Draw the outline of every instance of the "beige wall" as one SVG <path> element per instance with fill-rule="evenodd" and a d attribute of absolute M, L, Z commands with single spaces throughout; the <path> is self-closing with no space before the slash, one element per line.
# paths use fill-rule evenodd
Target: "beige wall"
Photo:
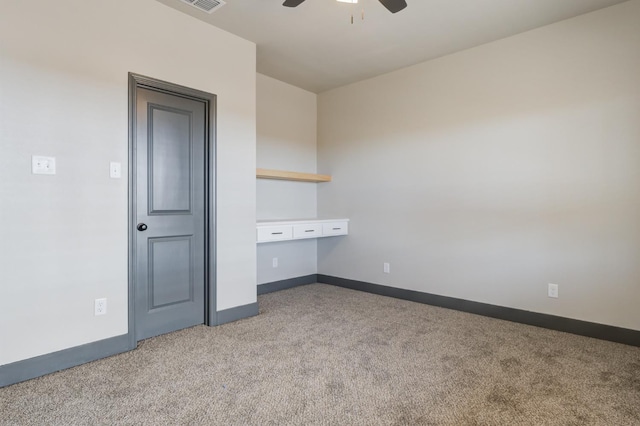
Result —
<path fill-rule="evenodd" d="M 640 330 L 640 100 L 640 1 L 636 0 L 321 94 L 319 98 L 318 167 L 335 178 L 332 183 L 318 188 L 319 215 L 351 217 L 349 237 L 318 242 L 319 273 Z M 547 298 L 547 283 L 559 284 L 560 299 Z M 382 262 L 391 262 L 391 274 L 383 274 Z"/>
<path fill-rule="evenodd" d="M 263 168 L 316 173 L 317 95 L 258 73 L 257 81 L 257 166 Z M 315 218 L 317 214 L 317 184 L 311 183 L 258 179 L 257 184 L 257 216 L 259 220 L 310 218 Z M 317 273 L 317 246 L 315 238 L 310 240 L 257 244 L 257 279 L 260 284 Z M 279 268 L 272 268 L 273 257 L 278 257 Z"/>
<path fill-rule="evenodd" d="M 31 2 L 7 0 L 0 3 L 0 365 L 127 333 L 127 324 L 127 75 L 129 71 L 217 94 L 217 173 L 218 179 L 217 282 L 218 310 L 256 302 L 255 243 L 255 45 L 169 8 L 153 0 L 70 0 Z M 58 172 L 55 176 L 31 175 L 30 162 L 33 154 L 56 156 Z M 108 297 L 108 315 L 99 317 L 93 315 L 94 298 Z M 123 162 L 123 179 L 115 180 L 108 178 L 109 161 Z"/>

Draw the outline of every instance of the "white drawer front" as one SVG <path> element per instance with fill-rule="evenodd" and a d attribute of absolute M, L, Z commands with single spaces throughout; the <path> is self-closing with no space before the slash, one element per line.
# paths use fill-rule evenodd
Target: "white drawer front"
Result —
<path fill-rule="evenodd" d="M 348 235 L 348 222 L 332 222 L 323 224 L 322 234 L 323 236 Z"/>
<path fill-rule="evenodd" d="M 292 239 L 293 235 L 292 226 L 277 226 L 259 227 L 257 230 L 257 242 L 263 242 L 276 241 Z"/>
<path fill-rule="evenodd" d="M 311 223 L 307 224 L 293 225 L 293 239 L 312 238 L 316 238 L 322 236 L 322 225 L 317 223 Z"/>

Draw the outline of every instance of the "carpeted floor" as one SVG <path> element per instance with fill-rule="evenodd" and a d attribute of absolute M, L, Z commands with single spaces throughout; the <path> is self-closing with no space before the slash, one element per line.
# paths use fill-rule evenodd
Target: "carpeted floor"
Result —
<path fill-rule="evenodd" d="M 640 425 L 640 348 L 587 338 L 319 284 L 259 296 L 260 316 L 214 328 L 199 326 L 141 342 L 137 350 L 8 387 L 0 389 L 0 425 L 191 424 L 242 425 Z"/>

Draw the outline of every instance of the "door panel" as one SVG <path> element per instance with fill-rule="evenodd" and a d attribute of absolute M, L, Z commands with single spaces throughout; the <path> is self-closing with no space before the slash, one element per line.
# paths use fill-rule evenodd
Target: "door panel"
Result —
<path fill-rule="evenodd" d="M 193 301 L 194 294 L 192 237 L 187 237 L 149 238 L 149 274 L 148 278 L 149 286 L 149 311 L 175 304 Z"/>
<path fill-rule="evenodd" d="M 136 232 L 135 319 L 136 339 L 138 340 L 204 323 L 205 243 L 205 136 L 206 110 L 205 103 L 169 94 L 138 88 L 136 111 L 135 182 L 136 215 L 137 224 L 146 224 L 146 230 Z"/>
<path fill-rule="evenodd" d="M 150 127 L 152 131 L 148 139 L 150 160 L 149 165 L 149 196 L 150 214 L 173 212 L 191 213 L 191 174 L 192 170 L 191 159 L 192 146 L 193 141 L 189 134 L 192 126 L 192 115 L 186 111 L 173 111 L 165 109 L 157 105 L 149 105 Z"/>

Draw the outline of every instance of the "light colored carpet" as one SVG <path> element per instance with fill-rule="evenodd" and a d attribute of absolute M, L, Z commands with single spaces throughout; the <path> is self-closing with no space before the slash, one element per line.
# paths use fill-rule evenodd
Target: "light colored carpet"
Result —
<path fill-rule="evenodd" d="M 0 424 L 7 425 L 145 424 L 302 425 L 640 425 L 640 348 L 622 345 L 320 284 L 316 284 L 260 296 L 260 316 L 214 328 L 200 326 L 143 341 L 137 350 L 8 387 L 0 389 Z"/>

